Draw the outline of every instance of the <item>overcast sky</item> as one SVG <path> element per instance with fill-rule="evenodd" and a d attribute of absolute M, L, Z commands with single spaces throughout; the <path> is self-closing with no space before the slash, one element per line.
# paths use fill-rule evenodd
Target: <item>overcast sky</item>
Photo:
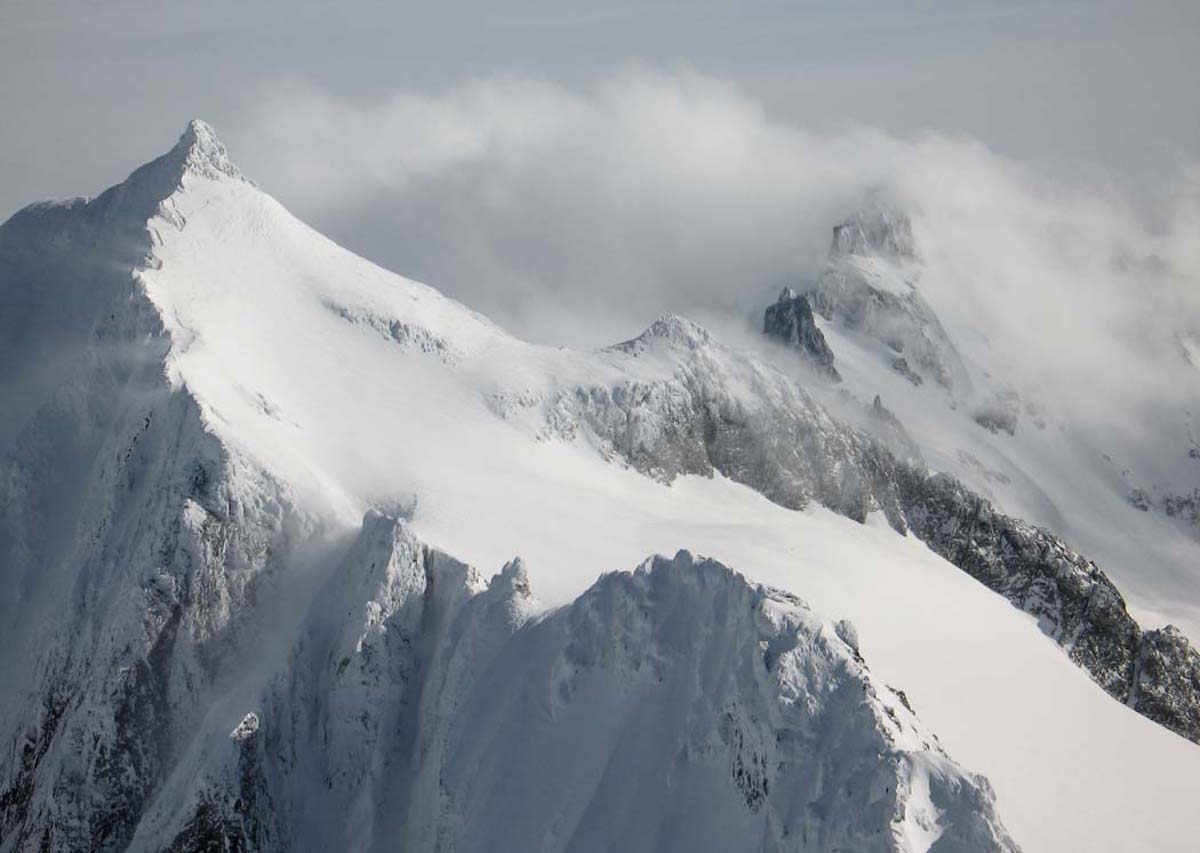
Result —
<path fill-rule="evenodd" d="M 571 3 L 558 0 L 488 4 L 373 2 L 313 3 L 307 0 L 177 3 L 148 0 L 3 0 L 0 4 L 0 216 L 42 197 L 95 192 L 170 143 L 188 118 L 199 115 L 248 148 L 254 143 L 236 137 L 261 89 L 286 80 L 304 82 L 341 97 L 370 101 L 397 90 L 437 92 L 471 79 L 503 73 L 537 76 L 569 86 L 585 86 L 632 62 L 671 69 L 681 65 L 735 83 L 776 117 L 818 130 L 855 122 L 903 134 L 929 129 L 971 135 L 1002 154 L 1027 159 L 1090 163 L 1138 181 L 1161 180 L 1178 161 L 1200 151 L 1200 2 L 1137 2 L 803 2 Z M 263 156 L 247 149 L 241 159 Z"/>
<path fill-rule="evenodd" d="M 884 186 L 928 210 L 950 211 L 943 190 L 979 187 L 1009 199 L 1007 216 L 1058 229 L 1101 218 L 1091 253 L 1107 261 L 1143 250 L 1185 260 L 1195 204 L 1180 214 L 1177 193 L 1195 194 L 1200 138 L 1200 2 L 1086 3 L 884 2 L 490 3 L 153 2 L 149 0 L 0 0 L 0 218 L 37 199 L 96 193 L 170 146 L 191 117 L 213 123 L 242 168 L 307 222 L 369 259 L 444 289 L 526 336 L 554 341 L 596 343 L 638 328 L 659 312 L 737 306 L 760 312 L 762 294 L 813 269 L 827 245 L 829 227 L 865 193 Z M 979 197 L 965 210 L 978 215 L 1000 196 Z M 997 232 L 997 223 L 976 215 L 977 236 Z"/>

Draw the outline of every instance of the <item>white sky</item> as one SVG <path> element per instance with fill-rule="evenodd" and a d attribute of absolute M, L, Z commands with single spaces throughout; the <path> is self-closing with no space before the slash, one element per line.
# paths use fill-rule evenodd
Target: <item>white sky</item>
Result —
<path fill-rule="evenodd" d="M 979 2 L 805 2 L 571 3 L 542 0 L 500 4 L 361 2 L 247 2 L 161 3 L 148 0 L 3 0 L 0 4 L 0 217 L 43 197 L 96 192 L 170 144 L 188 118 L 201 116 L 235 139 L 261 88 L 283 80 L 305 82 L 340 97 L 371 100 L 397 90 L 435 93 L 469 79 L 503 73 L 539 76 L 569 86 L 585 86 L 632 61 L 669 69 L 683 63 L 706 75 L 728 80 L 765 106 L 773 118 L 820 130 L 856 122 L 903 134 L 929 129 L 973 136 L 1003 155 L 1054 162 L 1060 168 L 1101 167 L 1128 182 L 1159 184 L 1200 148 L 1200 2 L 987 3 Z"/>
<path fill-rule="evenodd" d="M 213 123 L 241 167 L 296 214 L 353 251 L 460 298 L 526 338 L 592 345 L 637 332 L 659 312 L 760 311 L 765 294 L 808 276 L 823 257 L 830 227 L 856 204 L 865 188 L 905 186 L 919 202 L 968 185 L 1024 193 L 1025 172 L 1037 175 L 1034 197 L 1055 201 L 1056 221 L 1087 231 L 1080 210 L 1102 207 L 1107 219 L 1088 256 L 1129 253 L 1114 237 L 1129 234 L 1142 252 L 1166 254 L 1189 277 L 1200 265 L 1187 252 L 1200 180 L 1200 2 L 805 2 L 573 3 L 538 0 L 499 4 L 292 1 L 162 3 L 149 0 L 0 0 L 0 219 L 36 199 L 96 193 L 170 147 L 190 117 Z M 1148 244 L 1148 235 L 1167 234 L 1170 251 Z M 992 203 L 978 195 L 976 213 Z"/>

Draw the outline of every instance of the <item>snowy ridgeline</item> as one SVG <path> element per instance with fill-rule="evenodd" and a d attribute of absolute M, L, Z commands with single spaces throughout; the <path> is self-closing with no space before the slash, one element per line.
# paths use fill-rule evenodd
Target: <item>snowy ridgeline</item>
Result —
<path fill-rule="evenodd" d="M 275 850 L 298 849 L 561 850 L 565 849 L 794 850 L 1011 850 L 986 781 L 955 766 L 912 713 L 903 694 L 874 681 L 858 653 L 852 627 L 823 622 L 792 596 L 762 589 L 719 564 L 685 554 L 603 577 L 571 605 L 545 614 L 535 603 L 524 567 L 514 560 L 486 585 L 470 567 L 419 542 L 396 518 L 369 512 L 353 542 L 336 534 L 321 548 L 318 524 L 295 506 L 285 487 L 205 431 L 196 402 L 140 360 L 111 362 L 107 345 L 76 387 L 41 411 L 7 472 L 5 543 L 36 565 L 51 560 L 61 544 L 42 537 L 47 511 L 77 513 L 78 542 L 57 570 L 77 573 L 65 579 L 24 577 L 25 601 L 9 640 L 30 650 L 5 660 L 28 667 L 5 697 L 7 761 L 0 803 L 5 850 Z M 67 506 L 55 490 L 77 461 L 36 451 L 57 422 L 61 441 L 94 460 L 83 505 Z M 141 310 L 105 323 L 104 341 L 130 343 L 156 333 Z"/>
<path fill-rule="evenodd" d="M 638 338 L 612 349 L 615 356 L 654 359 L 674 365 L 669 377 L 563 390 L 549 398 L 547 422 L 556 433 L 570 438 L 582 431 L 603 450 L 650 476 L 669 482 L 681 475 L 720 473 L 784 506 L 798 510 L 815 502 L 862 523 L 877 510 L 899 534 L 914 533 L 937 553 L 1038 619 L 1038 625 L 1114 698 L 1194 742 L 1200 742 L 1200 654 L 1174 626 L 1145 631 L 1128 612 L 1125 601 L 1111 579 L 1090 560 L 1049 531 L 1004 514 L 953 477 L 928 471 L 901 425 L 878 401 L 856 414 L 869 433 L 830 416 L 809 394 L 754 357 L 726 349 L 701 328 L 681 318 L 668 316 Z M 774 309 L 793 308 L 804 299 L 786 292 Z M 778 324 L 780 310 L 767 309 L 768 333 Z"/>
<path fill-rule="evenodd" d="M 1113 579 L 1055 532 L 1003 513 L 993 503 L 947 472 L 932 477 L 918 457 L 939 450 L 929 433 L 947 433 L 958 447 L 958 475 L 984 485 L 1010 486 L 1023 473 L 989 470 L 963 447 L 979 441 L 988 451 L 989 430 L 1002 458 L 1024 413 L 1023 441 L 1038 443 L 1046 414 L 977 365 L 975 382 L 938 318 L 917 288 L 922 267 L 907 217 L 881 204 L 862 209 L 834 229 L 828 261 L 818 278 L 801 294 L 789 288 L 764 312 L 764 335 L 798 353 L 820 376 L 841 382 L 833 351 L 816 322 L 813 308 L 838 332 L 842 346 L 860 359 L 849 390 L 877 396 L 869 414 L 856 419 L 888 445 L 886 450 L 873 441 L 811 442 L 802 465 L 787 452 L 769 451 L 771 432 L 786 432 L 786 414 L 740 420 L 736 429 L 744 435 L 707 455 L 720 470 L 789 506 L 803 503 L 807 493 L 830 508 L 861 519 L 871 507 L 881 508 L 897 531 L 915 533 L 936 552 L 1037 618 L 1040 626 L 1113 697 L 1190 740 L 1200 743 L 1200 653 L 1174 625 L 1145 631 L 1131 615 Z M 917 436 L 910 435 L 877 395 L 887 373 L 895 373 L 915 387 L 923 384 L 922 372 L 936 380 L 935 390 L 922 396 L 910 388 L 890 396 L 909 414 L 942 410 L 935 430 L 921 422 Z M 1154 533 L 1140 529 L 1119 489 L 1113 495 L 1121 523 L 1134 541 L 1153 541 Z M 1043 469 L 1031 487 L 1036 493 L 1069 485 Z M 1162 499 L 1165 515 L 1190 520 L 1186 500 Z M 1061 454 L 1079 470 L 1089 467 L 1075 447 Z M 1135 489 L 1133 507 L 1144 512 L 1154 503 L 1147 495 Z M 846 472 L 828 475 L 838 464 L 857 472 L 857 482 L 846 488 Z M 814 470 L 807 460 L 828 458 L 825 468 Z M 1088 516 L 1095 506 L 1075 507 L 1074 514 Z M 779 472 L 792 474 L 792 481 L 781 488 Z M 1065 527 L 1081 527 L 1079 519 L 1066 518 Z M 954 414 L 961 405 L 971 417 Z"/>
<path fill-rule="evenodd" d="M 636 572 L 608 574 L 572 604 L 538 618 L 521 562 L 513 561 L 486 586 L 468 566 L 418 543 L 395 519 L 373 514 L 301 631 L 299 643 L 225 744 L 212 745 L 195 765 L 186 757 L 185 786 L 168 799 L 169 808 L 150 807 L 133 846 L 176 849 L 665 850 L 925 850 L 1015 850 L 996 817 L 987 782 L 956 767 L 907 708 L 903 694 L 874 682 L 856 651 L 851 627 L 820 622 L 795 598 L 754 586 L 721 565 L 680 552 L 674 559 L 654 558 Z"/>

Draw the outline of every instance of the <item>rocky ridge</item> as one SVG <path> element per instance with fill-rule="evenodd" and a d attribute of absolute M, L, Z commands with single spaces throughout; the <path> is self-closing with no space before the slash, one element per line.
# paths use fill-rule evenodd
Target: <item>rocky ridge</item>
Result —
<path fill-rule="evenodd" d="M 672 376 L 653 381 L 626 380 L 618 385 L 565 388 L 547 402 L 547 419 L 553 433 L 570 438 L 582 432 L 603 451 L 647 474 L 667 482 L 684 473 L 711 476 L 714 471 L 753 488 L 775 503 L 797 510 L 814 503 L 861 522 L 878 510 L 900 534 L 914 533 L 936 552 L 1038 619 L 1038 624 L 1112 696 L 1190 740 L 1200 743 L 1200 683 L 1195 648 L 1174 628 L 1146 632 L 1132 619 L 1117 589 L 1100 569 L 1050 532 L 1003 515 L 955 479 L 928 471 L 911 446 L 893 441 L 891 448 L 868 432 L 833 417 L 803 389 L 751 354 L 729 350 L 691 322 L 672 316 L 656 322 L 642 336 L 614 350 L 633 357 L 668 349 L 676 365 Z M 884 422 L 888 413 L 878 399 L 864 411 L 863 423 Z M 1136 661 L 1153 651 L 1155 666 L 1141 670 Z"/>

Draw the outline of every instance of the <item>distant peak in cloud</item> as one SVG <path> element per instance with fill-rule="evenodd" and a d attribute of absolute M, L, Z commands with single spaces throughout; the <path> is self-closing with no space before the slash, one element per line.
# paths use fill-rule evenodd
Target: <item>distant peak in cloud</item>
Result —
<path fill-rule="evenodd" d="M 700 320 L 724 339 L 761 323 L 763 306 L 789 284 L 801 291 L 816 280 L 832 255 L 849 263 L 864 259 L 913 266 L 921 296 L 957 335 L 960 352 L 979 344 L 991 373 L 1066 408 L 1099 408 L 1098 417 L 1124 416 L 1153 399 L 1172 402 L 1197 372 L 1178 355 L 1177 331 L 1200 327 L 1200 257 L 1193 237 L 1200 214 L 1194 180 L 1183 180 L 1175 206 L 1144 215 L 1107 182 L 1004 158 L 973 139 L 933 132 L 903 136 L 860 125 L 835 130 L 783 119 L 731 83 L 692 72 L 630 69 L 582 88 L 505 75 L 479 79 L 434 94 L 408 89 L 366 102 L 295 83 L 264 91 L 246 126 L 229 129 L 264 186 L 333 239 L 387 267 L 428 282 L 524 337 L 546 343 L 597 346 L 635 334 L 653 318 L 677 312 Z M 1095 375 L 1103 375 L 1120 394 L 1093 394 Z"/>
<path fill-rule="evenodd" d="M 830 255 L 836 257 L 877 253 L 904 258 L 912 258 L 916 255 L 909 216 L 889 205 L 879 201 L 866 204 L 838 225 L 834 226 Z"/>

